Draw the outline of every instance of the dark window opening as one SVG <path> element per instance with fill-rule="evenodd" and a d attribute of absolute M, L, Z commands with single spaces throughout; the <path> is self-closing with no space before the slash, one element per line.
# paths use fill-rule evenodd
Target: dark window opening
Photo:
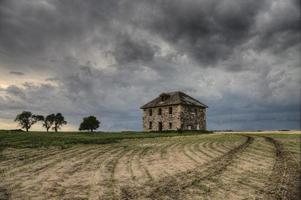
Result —
<path fill-rule="evenodd" d="M 162 110 L 163 109 L 159 108 L 158 113 L 158 115 L 162 115 Z"/>
<path fill-rule="evenodd" d="M 163 101 L 167 100 L 170 96 L 171 95 L 166 94 L 162 94 L 160 95 L 161 101 Z"/>
<path fill-rule="evenodd" d="M 149 109 L 149 116 L 152 116 L 152 109 Z"/>
<path fill-rule="evenodd" d="M 169 123 L 169 129 L 172 129 L 172 123 Z"/>
<path fill-rule="evenodd" d="M 152 122 L 149 122 L 149 129 L 152 129 Z"/>
<path fill-rule="evenodd" d="M 158 126 L 159 131 L 162 131 L 163 127 L 162 122 L 160 122 L 159 121 Z"/>
<path fill-rule="evenodd" d="M 172 110 L 173 111 L 171 106 L 170 108 L 169 106 L 169 114 L 172 114 Z"/>

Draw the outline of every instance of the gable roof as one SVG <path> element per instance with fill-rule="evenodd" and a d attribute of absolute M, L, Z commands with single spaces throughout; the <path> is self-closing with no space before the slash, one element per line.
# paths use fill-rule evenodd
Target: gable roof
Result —
<path fill-rule="evenodd" d="M 157 107 L 172 105 L 179 105 L 177 104 L 186 105 L 190 105 L 197 106 L 205 108 L 208 108 L 208 106 L 195 99 L 184 93 L 179 91 L 175 92 L 165 93 L 163 93 L 159 95 L 159 96 L 141 107 L 141 109 L 143 109 Z"/>

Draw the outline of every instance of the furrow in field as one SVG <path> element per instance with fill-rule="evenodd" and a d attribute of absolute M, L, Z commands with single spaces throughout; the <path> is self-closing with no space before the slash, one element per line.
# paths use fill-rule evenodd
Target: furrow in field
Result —
<path fill-rule="evenodd" d="M 22 191 L 31 191 L 37 194 L 42 194 L 49 190 L 50 192 L 46 194 L 55 194 L 59 192 L 55 189 L 60 186 L 59 182 L 71 175 L 75 173 L 82 166 L 85 161 L 89 160 L 97 156 L 98 153 L 106 150 L 98 146 L 98 148 L 94 147 L 94 151 L 88 150 L 90 151 L 84 151 L 84 153 L 77 154 L 75 151 L 71 158 L 60 160 L 56 162 L 52 162 L 51 161 L 52 165 L 46 165 L 41 171 L 39 166 L 35 172 L 32 168 L 28 171 L 25 170 L 16 174 L 5 181 L 10 184 L 11 189 L 19 188 L 20 191 L 14 192 L 21 196 L 26 194 L 22 194 Z M 52 189 L 54 191 L 51 193 Z M 64 187 L 60 187 L 61 189 Z"/>
<path fill-rule="evenodd" d="M 198 156 L 192 151 L 191 152 L 191 148 L 187 149 L 188 147 L 186 146 L 191 146 L 195 144 L 193 143 L 189 143 L 187 144 L 183 144 L 183 149 L 181 150 L 184 155 L 189 159 L 194 162 L 192 164 L 193 166 L 197 166 L 195 165 L 199 164 L 203 161 L 200 161 Z M 216 149 L 213 149 L 209 148 L 209 143 L 212 143 L 213 141 L 206 142 L 202 142 L 201 149 L 203 149 L 198 152 L 203 153 L 204 153 L 205 156 L 208 156 L 209 154 L 213 155 L 217 154 L 215 153 Z M 214 156 L 210 156 L 211 159 Z"/>
<path fill-rule="evenodd" d="M 222 151 L 226 152 L 230 149 L 224 149 L 219 143 L 213 142 L 215 144 L 210 148 L 214 149 L 205 149 L 204 146 L 209 146 L 206 144 L 208 141 L 204 142 L 200 140 L 201 141 L 185 142 L 179 143 L 171 146 L 166 153 L 167 161 L 160 159 L 156 159 L 155 162 L 149 163 L 148 167 L 150 172 L 152 173 L 157 170 L 156 177 L 162 178 L 168 175 L 172 175 L 177 173 L 186 171 L 191 170 L 199 165 L 206 163 L 214 158 L 218 157 L 219 154 L 216 154 L 212 159 L 212 156 L 207 156 L 206 152 L 210 151 L 211 153 L 217 151 Z"/>
<path fill-rule="evenodd" d="M 102 184 L 101 180 L 108 180 L 110 175 L 105 170 L 101 171 L 98 171 L 100 169 L 104 169 L 107 164 L 110 160 L 112 158 L 119 155 L 125 149 L 118 147 L 114 147 L 116 148 L 111 148 L 106 151 L 101 153 L 97 156 L 95 156 L 82 165 L 82 167 L 74 173 L 70 175 L 63 176 L 57 183 L 62 186 L 65 190 L 63 194 L 60 198 L 63 197 L 67 199 L 76 199 L 80 198 L 87 199 L 92 194 L 97 195 L 102 191 L 106 191 L 106 185 L 103 185 L 95 192 L 92 187 L 96 186 L 95 188 L 101 184 Z M 95 176 L 95 172 L 98 172 L 98 177 Z"/>
<path fill-rule="evenodd" d="M 2 163 L 17 162 L 20 158 L 24 158 L 28 159 L 35 156 L 38 156 L 46 152 L 49 152 L 49 149 L 41 148 L 35 149 L 37 148 L 25 148 L 21 149 L 8 147 L 8 148 L 3 149 L 2 154 L 2 158 L 0 161 L 0 163 Z M 54 150 L 56 149 L 51 149 Z"/>
<path fill-rule="evenodd" d="M 36 149 L 33 149 L 25 151 L 24 154 L 19 154 L 20 152 L 17 151 L 16 153 L 17 155 L 14 156 L 14 158 L 7 160 L 1 163 L 0 169 L 4 171 L 12 169 L 15 169 L 19 167 L 23 167 L 27 165 L 30 165 L 37 161 L 41 162 L 41 159 L 47 159 L 57 155 L 57 154 L 62 152 L 62 150 L 61 149 L 55 148 L 57 149 L 46 149 L 39 151 L 36 152 Z M 11 148 L 10 147 L 11 154 L 14 154 L 15 149 Z M 69 149 L 67 150 L 63 150 L 64 151 L 70 151 L 73 149 Z"/>
<path fill-rule="evenodd" d="M 199 144 L 201 143 L 195 143 L 190 146 L 191 147 L 190 150 L 197 158 L 196 159 L 198 162 L 198 164 L 202 164 L 211 160 L 212 160 L 212 156 L 208 157 L 209 154 L 207 152 L 209 151 L 215 155 L 214 157 L 217 157 L 225 153 L 226 153 L 226 151 L 221 144 L 221 142 L 215 142 L 211 141 L 213 142 L 205 142 L 210 144 L 208 145 L 209 149 L 199 148 L 200 147 Z M 207 146 L 206 144 L 205 146 Z"/>
<path fill-rule="evenodd" d="M 199 158 L 194 154 L 193 153 L 192 149 L 191 151 L 191 146 L 193 146 L 193 143 L 187 143 L 183 145 L 183 152 L 186 157 L 192 161 L 195 165 L 200 163 Z"/>
<path fill-rule="evenodd" d="M 196 143 L 195 143 L 190 146 L 190 150 L 193 155 L 196 156 L 196 157 L 198 161 L 198 165 L 203 164 L 211 160 L 211 158 L 208 158 L 206 155 L 202 154 L 203 153 L 199 151 L 199 145 L 200 143 L 198 142 Z"/>
<path fill-rule="evenodd" d="M 130 161 L 131 165 L 131 169 L 133 173 L 133 177 L 130 178 L 137 184 L 139 184 L 146 181 L 148 178 L 148 177 L 145 170 L 141 165 L 140 161 L 141 157 L 144 153 L 146 148 L 148 147 L 141 147 L 136 150 L 134 155 L 132 156 Z"/>
<path fill-rule="evenodd" d="M 214 150 L 210 148 L 209 144 L 213 142 L 214 141 L 209 141 L 211 142 L 206 142 L 202 143 L 202 144 L 199 149 L 201 153 L 202 153 L 207 156 L 207 157 L 213 159 L 211 158 L 216 158 L 218 156 Z"/>
<path fill-rule="evenodd" d="M 105 190 L 103 196 L 102 195 L 100 199 L 114 199 L 118 198 L 119 193 L 118 180 L 115 179 L 116 175 L 115 176 L 116 171 L 116 167 L 121 159 L 131 150 L 127 148 L 123 148 L 125 149 L 119 153 L 112 159 L 108 162 L 106 163 L 105 168 L 108 174 L 107 180 L 106 178 L 104 181 L 105 184 L 106 182 L 106 187 L 103 189 Z"/>
<path fill-rule="evenodd" d="M 176 152 L 177 146 L 180 144 L 176 143 L 168 143 L 164 145 L 163 145 L 154 152 L 152 154 L 148 154 L 144 159 L 146 160 L 145 163 L 146 164 L 148 169 L 151 173 L 154 179 L 159 179 L 164 176 L 168 176 L 173 170 L 172 168 L 171 170 L 171 164 L 173 161 L 173 159 L 169 156 L 171 152 Z"/>
<path fill-rule="evenodd" d="M 134 173 L 133 164 L 133 159 L 135 155 L 139 152 L 139 149 L 133 149 L 127 157 L 125 157 L 124 165 L 127 167 L 124 167 L 121 163 L 119 167 L 121 169 L 116 171 L 120 172 L 119 173 L 119 175 L 117 174 L 115 175 L 120 177 L 121 181 L 123 180 L 128 181 L 135 181 L 136 178 Z M 127 169 L 127 173 L 121 170 L 123 169 Z M 124 178 L 121 177 L 125 176 L 124 177 Z M 118 166 L 117 167 L 118 169 Z"/>
<path fill-rule="evenodd" d="M 265 137 L 266 141 L 267 141 L 273 144 L 275 148 L 275 153 L 276 159 L 273 167 L 273 171 L 266 185 L 266 193 L 267 191 L 266 199 L 284 199 L 295 200 L 299 199 L 300 195 L 301 173 L 300 169 L 298 166 L 298 164 L 284 148 L 282 143 L 270 137 Z M 275 184 L 269 184 L 273 182 Z"/>
<path fill-rule="evenodd" d="M 91 172 L 90 173 L 88 177 L 88 183 L 89 187 L 87 195 L 88 199 L 95 200 L 99 200 L 106 192 L 107 194 L 108 187 L 108 183 L 109 183 L 112 176 L 111 175 L 108 171 L 108 170 L 107 166 L 115 159 L 121 155 L 119 154 L 123 154 L 125 150 L 124 148 L 116 148 L 114 151 L 104 155 L 103 158 L 95 161 L 95 164 L 92 164 L 90 169 L 87 169 Z M 126 152 L 128 153 L 132 153 L 130 150 Z"/>
<path fill-rule="evenodd" d="M 15 166 L 17 167 L 7 169 L 6 174 L 11 175 L 12 175 L 18 172 L 19 171 L 30 170 L 28 171 L 36 172 L 47 168 L 47 167 L 64 160 L 69 158 L 69 159 L 73 157 L 75 155 L 83 154 L 88 152 L 94 149 L 96 147 L 86 146 L 88 147 L 80 148 L 75 148 L 63 150 L 54 155 L 43 157 L 35 162 L 26 162 L 24 165 L 20 166 Z"/>
<path fill-rule="evenodd" d="M 143 170 L 144 174 L 144 176 L 148 177 L 147 178 L 147 181 L 152 181 L 154 179 L 146 165 L 146 162 L 144 158 L 145 158 L 148 151 L 150 151 L 151 148 L 149 147 L 147 147 L 143 149 L 138 156 L 138 164 L 139 168 Z"/>
<path fill-rule="evenodd" d="M 263 199 L 263 193 L 264 183 L 270 172 L 272 168 L 273 164 L 273 152 L 270 148 L 270 144 L 259 138 L 255 138 L 254 142 L 244 151 L 238 154 L 237 157 L 220 176 L 212 177 L 196 186 L 194 192 L 190 193 L 193 198 L 204 199 L 224 199 L 222 198 L 231 199 Z"/>
<path fill-rule="evenodd" d="M 224 172 L 231 163 L 236 157 L 236 153 L 237 154 L 245 150 L 253 141 L 252 137 L 247 136 L 246 141 L 242 144 L 234 148 L 220 157 L 214 159 L 205 166 L 200 166 L 192 170 L 181 173 L 176 174 L 172 176 L 164 178 L 154 183 L 147 183 L 142 187 L 134 188 L 126 187 L 122 188 L 122 197 L 126 199 L 135 199 L 139 198 L 141 199 L 145 198 L 152 199 L 186 199 L 182 196 L 195 182 L 199 182 L 207 179 L 213 176 L 216 176 Z"/>

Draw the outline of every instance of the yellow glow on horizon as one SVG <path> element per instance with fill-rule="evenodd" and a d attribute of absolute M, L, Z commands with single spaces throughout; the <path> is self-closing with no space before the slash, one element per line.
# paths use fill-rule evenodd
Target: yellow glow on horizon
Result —
<path fill-rule="evenodd" d="M 1 83 L 0 81 L 0 89 L 5 89 L 10 85 L 3 83 Z"/>
<path fill-rule="evenodd" d="M 0 117 L 0 130 L 6 130 L 17 129 L 21 129 L 17 122 L 14 122 L 14 119 L 1 119 Z M 78 131 L 78 127 L 70 124 L 68 124 L 64 126 L 58 131 Z M 44 127 L 42 127 L 41 123 L 36 123 L 38 124 L 35 124 L 31 127 L 30 131 L 46 131 Z"/>

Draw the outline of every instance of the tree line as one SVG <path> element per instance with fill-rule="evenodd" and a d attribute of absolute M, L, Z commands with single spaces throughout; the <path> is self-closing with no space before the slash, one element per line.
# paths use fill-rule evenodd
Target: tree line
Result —
<path fill-rule="evenodd" d="M 31 127 L 38 122 L 42 122 L 42 126 L 46 129 L 47 132 L 49 132 L 49 129 L 53 129 L 56 133 L 60 129 L 61 129 L 62 126 L 67 124 L 67 122 L 64 117 L 61 113 L 53 114 L 48 115 L 44 117 L 43 115 L 36 115 L 28 111 L 23 111 L 23 112 L 17 115 L 15 119 L 16 122 L 18 122 L 20 126 L 28 132 Z M 100 121 L 94 116 L 84 117 L 79 127 L 79 131 L 87 130 L 92 132 L 97 129 L 100 125 Z"/>

